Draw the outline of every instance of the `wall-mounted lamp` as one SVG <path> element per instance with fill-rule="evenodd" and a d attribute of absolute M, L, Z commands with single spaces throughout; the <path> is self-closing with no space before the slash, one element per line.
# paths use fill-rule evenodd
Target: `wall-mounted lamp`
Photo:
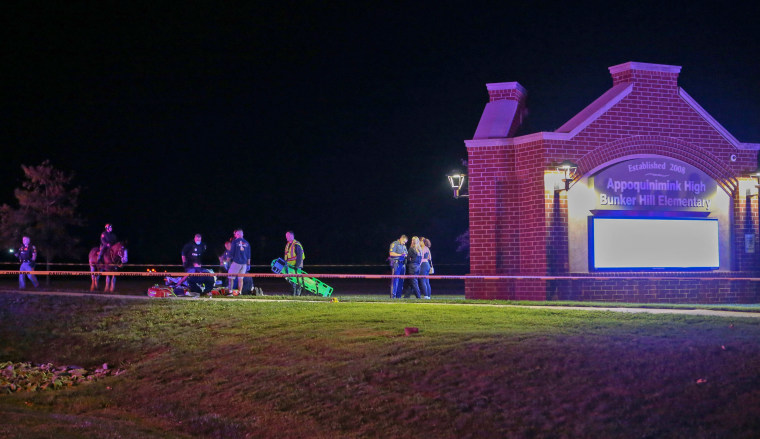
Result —
<path fill-rule="evenodd" d="M 449 182 L 454 192 L 454 199 L 461 198 L 467 198 L 469 194 L 460 194 L 460 191 L 464 185 L 466 177 L 466 174 L 454 173 L 456 174 L 448 175 Z"/>
<path fill-rule="evenodd" d="M 574 180 L 574 176 L 577 169 L 577 165 L 567 159 L 558 165 L 557 170 L 563 173 L 562 181 L 564 182 L 564 189 L 556 189 L 559 191 L 563 190 L 568 191 L 570 186 L 570 183 Z"/>
<path fill-rule="evenodd" d="M 753 197 L 758 195 L 758 191 L 757 189 L 760 189 L 760 168 L 758 168 L 758 169 L 752 172 L 749 176 L 757 181 L 757 184 L 754 185 L 756 189 L 753 194 L 753 191 L 749 188 L 746 189 L 746 197 L 749 198 Z"/>
<path fill-rule="evenodd" d="M 755 178 L 757 181 L 756 187 L 760 187 L 760 168 L 759 168 L 749 175 L 751 176 L 749 177 Z"/>

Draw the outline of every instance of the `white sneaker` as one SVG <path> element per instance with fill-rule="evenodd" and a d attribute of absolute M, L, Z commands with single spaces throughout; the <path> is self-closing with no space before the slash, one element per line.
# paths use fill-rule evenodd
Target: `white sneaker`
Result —
<path fill-rule="evenodd" d="M 428 300 L 432 298 L 429 296 L 425 296 L 424 299 L 428 299 Z"/>

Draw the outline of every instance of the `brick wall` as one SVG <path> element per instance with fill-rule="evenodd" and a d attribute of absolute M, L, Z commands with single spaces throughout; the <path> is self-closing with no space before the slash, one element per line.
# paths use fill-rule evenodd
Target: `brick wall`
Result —
<path fill-rule="evenodd" d="M 613 274 L 607 279 L 554 280 L 555 287 L 546 298 L 552 300 L 628 302 L 645 303 L 718 303 L 731 304 L 760 303 L 760 287 L 757 282 L 745 280 L 732 280 L 732 274 L 706 272 L 704 273 L 662 273 L 655 277 L 641 273 L 641 279 L 627 279 L 636 275 L 629 273 L 625 274 L 626 279 L 616 279 Z M 710 279 L 698 279 L 699 275 Z"/>

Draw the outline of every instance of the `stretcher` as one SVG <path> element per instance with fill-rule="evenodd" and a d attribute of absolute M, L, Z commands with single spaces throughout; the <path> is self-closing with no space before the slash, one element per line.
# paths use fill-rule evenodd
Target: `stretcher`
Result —
<path fill-rule="evenodd" d="M 289 283 L 301 285 L 305 290 L 324 297 L 329 297 L 334 289 L 318 279 L 304 276 L 305 277 L 287 277 L 285 278 Z M 302 270 L 288 265 L 281 257 L 272 261 L 271 266 L 273 272 L 280 274 L 308 274 Z"/>

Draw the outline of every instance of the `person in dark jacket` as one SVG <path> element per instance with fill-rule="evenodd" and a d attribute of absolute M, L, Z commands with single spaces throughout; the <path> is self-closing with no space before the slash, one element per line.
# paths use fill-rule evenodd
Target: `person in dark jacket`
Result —
<path fill-rule="evenodd" d="M 19 271 L 33 271 L 36 261 L 37 254 L 36 247 L 32 245 L 29 237 L 25 235 L 22 239 L 22 245 L 18 250 L 17 257 L 21 263 Z M 19 288 L 23 290 L 26 286 L 25 281 L 25 277 L 28 277 L 32 282 L 35 288 L 39 288 L 39 284 L 34 274 L 29 273 L 25 274 L 21 273 L 19 276 Z"/>
<path fill-rule="evenodd" d="M 225 249 L 221 256 L 219 258 L 220 262 L 220 266 L 223 272 L 228 272 L 231 261 L 232 255 L 232 249 L 231 244 L 234 238 L 227 240 L 224 245 Z"/>
<path fill-rule="evenodd" d="M 192 267 L 189 267 L 186 271 L 189 273 L 207 273 L 209 276 L 186 276 L 174 282 L 174 286 L 177 287 L 186 284 L 189 290 L 186 294 L 188 296 L 197 296 L 200 294 L 210 294 L 210 291 L 214 288 L 215 282 L 215 278 L 212 270 L 202 268 L 201 264 L 199 262 L 195 262 Z"/>
<path fill-rule="evenodd" d="M 231 243 L 232 250 L 231 259 L 229 270 L 229 286 L 232 291 L 236 286 L 238 290 L 242 290 L 244 283 L 244 276 L 234 276 L 247 273 L 250 269 L 251 250 L 250 245 L 243 237 L 244 233 L 242 229 L 238 229 L 234 231 L 235 240 Z"/>
<path fill-rule="evenodd" d="M 112 224 L 109 223 L 105 225 L 105 228 L 100 237 L 100 245 L 97 259 L 98 263 L 102 261 L 102 257 L 104 250 L 109 249 L 114 244 L 118 242 L 117 236 L 113 233 L 112 228 Z"/>
<path fill-rule="evenodd" d="M 181 254 L 182 263 L 185 270 L 189 271 L 197 263 L 202 265 L 202 256 L 205 252 L 207 247 L 205 243 L 202 242 L 202 234 L 196 233 L 193 240 L 184 245 Z"/>
<path fill-rule="evenodd" d="M 412 238 L 407 257 L 406 270 L 406 275 L 420 275 L 420 266 L 422 257 L 421 252 L 420 241 L 418 237 L 414 236 Z M 421 298 L 419 283 L 417 278 L 411 278 L 406 280 L 406 285 L 405 289 L 406 293 L 404 297 L 409 298 L 412 291 L 418 299 Z"/>

